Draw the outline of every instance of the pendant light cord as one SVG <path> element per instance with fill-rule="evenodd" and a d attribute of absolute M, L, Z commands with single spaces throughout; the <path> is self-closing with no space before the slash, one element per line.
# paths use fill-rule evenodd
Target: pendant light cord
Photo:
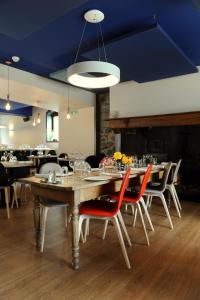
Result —
<path fill-rule="evenodd" d="M 107 56 L 106 52 L 105 45 L 103 37 L 102 28 L 101 23 L 97 23 L 99 24 L 99 28 L 102 41 L 103 50 L 104 52 L 105 60 L 107 63 Z"/>
<path fill-rule="evenodd" d="M 70 92 L 70 88 L 68 86 L 68 114 L 69 112 L 69 100 Z"/>
<path fill-rule="evenodd" d="M 77 61 L 78 56 L 80 51 L 81 46 L 85 31 L 87 23 L 87 21 L 85 21 L 85 22 L 82 33 L 81 38 L 79 42 L 79 44 L 75 58 L 74 63 L 78 62 Z"/>
<path fill-rule="evenodd" d="M 98 50 L 98 60 L 101 61 L 101 55 L 100 46 L 99 35 L 98 26 L 96 22 L 96 28 L 97 36 Z"/>
<path fill-rule="evenodd" d="M 10 69 L 8 65 L 8 91 L 7 98 L 11 97 L 10 96 L 10 83 L 9 85 L 10 77 Z M 9 100 L 9 99 L 8 98 L 8 100 Z"/>

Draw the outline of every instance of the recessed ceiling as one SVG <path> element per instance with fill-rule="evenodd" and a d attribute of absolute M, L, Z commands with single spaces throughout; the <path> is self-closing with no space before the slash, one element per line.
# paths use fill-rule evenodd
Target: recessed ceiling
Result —
<path fill-rule="evenodd" d="M 107 53 L 109 58 L 122 68 L 122 80 L 128 80 L 132 79 L 141 82 L 165 78 L 169 76 L 173 76 L 195 72 L 195 66 L 200 65 L 200 41 L 199 37 L 200 23 L 200 13 L 191 0 L 125 0 L 121 1 L 111 0 L 87 0 L 65 0 L 21 1 L 7 0 L 0 3 L 0 54 L 1 62 L 13 55 L 18 55 L 21 59 L 19 63 L 15 64 L 15 67 L 44 76 L 49 77 L 49 74 L 67 67 L 73 62 L 84 24 L 83 15 L 87 10 L 94 8 L 102 10 L 106 16 L 102 24 L 105 42 L 116 39 L 115 44 L 108 44 Z M 89 25 L 86 30 L 81 51 L 82 56 L 87 51 L 95 49 L 97 44 L 96 35 L 96 29 L 94 25 Z M 164 33 L 147 31 L 148 27 L 158 22 L 162 28 Z M 124 60 L 118 49 L 126 49 L 125 53 L 129 59 Z M 132 38 L 122 39 L 123 34 L 129 35 L 133 34 Z M 163 62 L 168 54 L 170 65 Z M 151 69 L 155 69 L 151 77 L 149 73 Z M 133 60 L 137 62 L 134 70 L 133 66 Z M 161 65 L 160 69 L 156 70 L 157 65 Z M 153 62 L 151 67 L 149 57 Z M 131 58 L 131 64 L 126 64 Z M 144 45 L 139 52 L 140 45 Z M 177 64 L 172 62 L 176 62 L 176 58 L 178 58 Z"/>

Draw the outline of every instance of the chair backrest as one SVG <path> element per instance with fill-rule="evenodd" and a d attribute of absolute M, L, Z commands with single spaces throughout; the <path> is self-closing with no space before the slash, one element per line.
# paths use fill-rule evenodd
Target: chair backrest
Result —
<path fill-rule="evenodd" d="M 141 198 L 143 195 L 146 189 L 147 184 L 152 170 L 152 164 L 150 164 L 147 169 L 145 173 L 141 184 L 139 193 L 138 197 Z"/>
<path fill-rule="evenodd" d="M 165 191 L 163 190 L 165 190 L 168 179 L 173 163 L 171 162 L 169 162 L 165 167 L 165 168 L 161 182 L 161 184 L 159 190 L 163 192 Z"/>
<path fill-rule="evenodd" d="M 127 189 L 129 181 L 130 171 L 131 173 L 131 168 L 128 168 L 128 169 L 125 174 L 122 182 L 119 194 L 119 197 L 116 205 L 115 214 L 118 212 L 121 206 L 123 199 L 126 188 Z"/>
<path fill-rule="evenodd" d="M 99 166 L 99 158 L 98 160 L 97 156 L 93 155 L 88 156 L 85 160 L 87 162 L 88 162 L 92 169 L 93 168 L 98 168 Z"/>
<path fill-rule="evenodd" d="M 1 162 L 0 164 L 0 186 L 7 186 L 9 181 L 8 174 L 6 172 L 5 168 Z"/>
<path fill-rule="evenodd" d="M 59 158 L 68 158 L 68 154 L 66 153 L 60 153 Z"/>
<path fill-rule="evenodd" d="M 179 159 L 178 164 L 177 162 L 176 166 L 173 176 L 173 180 L 172 178 L 174 184 L 177 180 L 177 177 L 178 173 L 182 160 L 183 159 Z"/>
<path fill-rule="evenodd" d="M 39 170 L 39 173 L 42 174 L 47 174 L 52 171 L 55 171 L 59 173 L 60 172 L 62 172 L 62 168 L 59 164 L 52 162 L 47 163 L 43 164 Z"/>
<path fill-rule="evenodd" d="M 53 155 L 57 155 L 55 150 L 50 150 L 49 149 L 48 154 Z"/>

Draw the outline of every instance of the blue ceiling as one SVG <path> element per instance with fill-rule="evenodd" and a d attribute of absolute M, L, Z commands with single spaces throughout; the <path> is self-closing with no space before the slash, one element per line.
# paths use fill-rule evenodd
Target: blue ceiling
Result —
<path fill-rule="evenodd" d="M 135 80 L 139 82 L 145 82 L 190 73 L 197 72 L 196 66 L 200 64 L 200 12 L 191 0 L 103 0 L 99 1 L 91 0 L 44 0 L 40 1 L 26 0 L 17 1 L 13 0 L 1 0 L 0 5 L 0 59 L 2 63 L 13 55 L 18 55 L 21 59 L 14 67 L 47 77 L 51 73 L 69 66 L 73 62 L 84 24 L 83 13 L 89 9 L 96 8 L 102 10 L 105 14 L 105 19 L 102 26 L 108 56 L 108 60 L 120 66 L 123 81 L 130 80 Z M 79 59 L 93 58 L 97 44 L 96 26 L 88 24 L 85 33 Z"/>
<path fill-rule="evenodd" d="M 0 115 L 1 113 L 6 114 L 20 116 L 32 116 L 32 106 L 30 106 L 20 103 L 14 101 L 10 101 L 11 106 L 11 110 L 9 111 L 5 110 L 5 107 L 6 101 L 2 99 L 0 99 Z"/>

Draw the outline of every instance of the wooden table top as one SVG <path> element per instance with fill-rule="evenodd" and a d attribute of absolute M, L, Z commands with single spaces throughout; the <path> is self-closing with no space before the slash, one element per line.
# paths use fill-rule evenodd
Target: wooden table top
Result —
<path fill-rule="evenodd" d="M 118 173 L 112 173 L 114 174 L 108 173 L 104 173 L 106 174 L 101 174 L 101 176 L 106 176 L 109 178 L 106 180 L 102 180 L 92 181 L 86 180 L 77 176 L 73 175 L 64 177 L 57 177 L 58 180 L 61 179 L 63 183 L 57 183 L 55 184 L 46 182 L 42 182 L 41 178 L 38 178 L 34 176 L 20 179 L 21 182 L 32 184 L 32 185 L 45 187 L 49 189 L 60 190 L 73 191 L 86 188 L 102 185 L 106 184 L 113 181 L 118 181 L 122 179 L 122 174 Z M 130 177 L 131 178 L 137 177 L 139 175 L 143 175 L 145 172 L 144 168 L 142 169 L 140 168 L 138 169 L 134 168 L 136 169 L 132 169 Z M 153 169 L 152 173 L 157 173 L 163 170 L 163 166 L 158 166 Z M 94 176 L 98 176 L 100 174 L 97 172 L 92 172 L 88 177 Z"/>
<path fill-rule="evenodd" d="M 33 166 L 33 162 L 31 161 L 19 161 L 13 162 L 7 161 L 5 162 L 1 162 L 5 168 L 16 168 L 25 167 L 29 167 Z"/>
<path fill-rule="evenodd" d="M 57 158 L 57 155 L 50 155 L 46 154 L 48 155 L 33 155 L 27 156 L 29 160 L 30 159 L 34 159 L 49 158 Z"/>

